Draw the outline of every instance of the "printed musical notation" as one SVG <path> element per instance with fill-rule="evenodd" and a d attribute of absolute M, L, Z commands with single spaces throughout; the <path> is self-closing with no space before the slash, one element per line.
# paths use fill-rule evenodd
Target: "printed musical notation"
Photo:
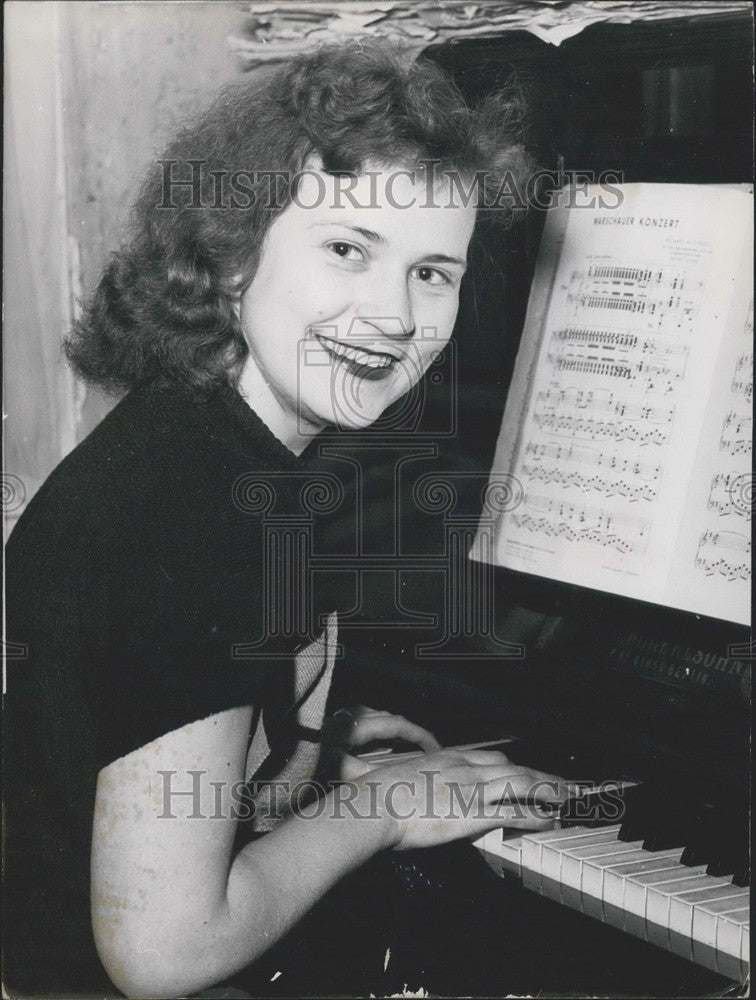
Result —
<path fill-rule="evenodd" d="M 723 517 L 738 517 L 748 521 L 751 521 L 751 507 L 744 497 L 744 474 L 740 472 L 730 472 L 726 473 L 718 473 L 712 478 L 707 505 L 708 510 L 715 512 Z"/>
<path fill-rule="evenodd" d="M 664 430 L 654 427 L 639 426 L 632 420 L 600 420 L 545 412 L 533 414 L 533 422 L 539 429 L 547 431 L 555 436 L 594 441 L 634 442 L 642 446 L 651 444 L 659 446 L 667 444 L 669 437 L 669 430 Z"/>
<path fill-rule="evenodd" d="M 613 549 L 623 554 L 644 552 L 647 547 L 651 523 L 648 519 L 615 513 L 604 509 L 580 504 L 574 504 L 544 496 L 525 493 L 521 507 L 512 515 L 513 523 L 529 532 L 558 538 L 568 542 L 586 542 Z"/>
<path fill-rule="evenodd" d="M 729 581 L 749 581 L 751 576 L 751 565 L 750 561 L 751 547 L 751 540 L 740 533 L 729 531 L 713 531 L 707 530 L 701 534 L 694 562 L 696 567 L 702 569 L 706 576 L 720 575 Z"/>
<path fill-rule="evenodd" d="M 671 424 L 675 416 L 675 407 L 668 405 L 652 406 L 645 399 L 643 403 L 631 402 L 631 397 L 626 396 L 620 397 L 613 391 L 599 387 L 584 390 L 573 386 L 564 388 L 557 382 L 551 382 L 548 388 L 537 393 L 537 401 L 547 409 L 569 408 L 599 412 L 607 412 L 629 420 L 646 421 L 657 424 Z"/>
<path fill-rule="evenodd" d="M 573 269 L 567 284 L 562 286 L 568 305 L 575 315 L 584 314 L 586 310 L 604 310 L 617 314 L 632 315 L 635 322 L 641 322 L 646 328 L 657 329 L 664 325 L 679 329 L 692 327 L 699 310 L 702 291 L 702 282 L 677 269 L 666 266 L 638 266 L 619 264 L 594 264 L 585 269 Z"/>
<path fill-rule="evenodd" d="M 725 415 L 719 442 L 719 451 L 731 456 L 742 454 L 750 454 L 752 447 L 752 417 L 739 414 L 733 410 Z"/>
<path fill-rule="evenodd" d="M 644 500 L 652 503 L 659 491 L 655 486 L 627 479 L 610 479 L 598 475 L 586 476 L 576 471 L 566 472 L 556 467 L 550 467 L 537 464 L 524 463 L 521 468 L 522 474 L 530 481 L 538 481 L 548 484 L 556 484 L 565 489 L 573 487 L 584 493 L 594 492 L 603 494 L 608 497 L 623 497 L 631 501 Z"/>
<path fill-rule="evenodd" d="M 573 372 L 631 381 L 645 378 L 647 391 L 652 391 L 661 376 L 672 384 L 684 379 L 690 349 L 688 345 L 666 337 L 641 335 L 629 330 L 615 331 L 568 327 L 552 332 L 547 361 L 559 372 Z"/>
<path fill-rule="evenodd" d="M 525 447 L 525 454 L 537 459 L 545 458 L 567 463 L 574 463 L 605 468 L 619 474 L 630 474 L 646 480 L 660 480 L 662 473 L 662 464 L 622 457 L 613 452 L 605 452 L 583 446 L 572 445 L 566 446 L 554 443 L 539 444 L 529 441 Z"/>
<path fill-rule="evenodd" d="M 742 354 L 737 360 L 731 386 L 731 390 L 736 396 L 740 396 L 750 405 L 752 399 L 753 387 L 753 354 Z"/>
<path fill-rule="evenodd" d="M 751 553 L 741 549 L 751 517 L 750 487 L 752 346 L 740 330 L 752 326 L 750 267 L 752 195 L 716 185 L 624 185 L 621 216 L 598 207 L 579 212 L 557 206 L 548 216 L 516 366 L 497 447 L 495 469 L 518 476 L 526 496 L 518 506 L 502 514 L 497 526 L 496 559 L 506 567 L 742 623 L 748 621 L 746 574 Z"/>

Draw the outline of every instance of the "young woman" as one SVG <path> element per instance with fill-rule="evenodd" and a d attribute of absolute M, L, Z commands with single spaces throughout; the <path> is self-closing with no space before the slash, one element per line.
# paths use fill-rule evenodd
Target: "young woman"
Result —
<path fill-rule="evenodd" d="M 432 735 L 395 715 L 364 709 L 347 716 L 338 783 L 324 786 L 314 804 L 296 791 L 315 771 L 327 730 L 323 720 L 337 642 L 338 610 L 319 594 L 307 627 L 295 633 L 270 626 L 286 614 L 270 581 L 273 569 L 295 598 L 299 579 L 285 551 L 272 554 L 264 533 L 264 512 L 286 519 L 300 510 L 304 448 L 325 426 L 362 427 L 374 421 L 415 384 L 452 333 L 477 207 L 464 192 L 493 190 L 525 168 L 525 156 L 509 135 L 507 105 L 497 98 L 471 111 L 438 69 L 381 45 L 349 45 L 305 54 L 269 76 L 223 93 L 208 111 L 180 134 L 144 183 L 129 240 L 109 265 L 66 349 L 80 376 L 125 396 L 98 427 L 51 475 L 16 526 L 8 547 L 8 639 L 24 645 L 26 658 L 10 663 L 8 719 L 8 813 L 6 980 L 12 992 L 104 995 L 115 987 L 129 996 L 184 997 L 229 981 L 280 942 L 337 883 L 381 852 L 438 845 L 507 824 L 535 829 L 549 824 L 548 808 L 520 809 L 512 800 L 556 803 L 565 797 L 562 783 L 512 765 L 501 753 L 441 751 Z M 400 737 L 426 751 L 420 760 L 370 771 L 348 752 L 371 740 Z M 258 654 L 240 658 L 238 645 L 252 642 Z M 473 796 L 479 808 L 457 808 Z"/>

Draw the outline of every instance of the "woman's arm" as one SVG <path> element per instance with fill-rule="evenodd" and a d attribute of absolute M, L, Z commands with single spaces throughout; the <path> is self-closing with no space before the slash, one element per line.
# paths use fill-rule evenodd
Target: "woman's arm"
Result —
<path fill-rule="evenodd" d="M 171 997 L 187 995 L 225 979 L 264 953 L 338 881 L 381 849 L 440 843 L 514 821 L 499 814 L 449 819 L 447 779 L 468 796 L 478 784 L 485 785 L 487 801 L 531 789 L 536 776 L 510 764 L 503 755 L 490 753 L 465 754 L 439 751 L 409 765 L 382 768 L 329 794 L 317 818 L 294 816 L 232 857 L 236 821 L 234 790 L 243 779 L 251 708 L 237 708 L 186 726 L 108 765 L 98 776 L 93 835 L 92 872 L 92 913 L 95 938 L 102 962 L 116 986 L 131 997 Z M 439 815 L 446 818 L 420 822 L 427 802 L 428 773 L 434 774 Z M 528 817 L 521 825 L 543 826 L 545 821 Z M 562 796 L 561 790 L 542 796 L 553 800 Z M 347 806 L 342 798 L 346 787 L 351 798 Z"/>
<path fill-rule="evenodd" d="M 115 985 L 129 996 L 182 996 L 222 980 L 258 957 L 296 922 L 339 878 L 391 842 L 391 827 L 378 819 L 362 821 L 345 816 L 335 835 L 325 810 L 322 819 L 291 819 L 278 830 L 231 857 L 237 820 L 233 790 L 243 779 L 251 708 L 237 708 L 186 726 L 110 764 L 98 776 L 93 834 L 92 873 L 92 913 L 95 938 L 101 959 Z"/>

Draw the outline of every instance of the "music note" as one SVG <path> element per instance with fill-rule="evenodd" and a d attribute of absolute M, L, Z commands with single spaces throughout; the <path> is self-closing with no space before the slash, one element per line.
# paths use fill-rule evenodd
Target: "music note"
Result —
<path fill-rule="evenodd" d="M 641 322 L 645 328 L 659 330 L 664 327 L 676 331 L 691 328 L 699 311 L 703 288 L 702 282 L 679 270 L 665 266 L 628 265 L 620 264 L 603 265 L 590 265 L 587 270 L 573 269 L 567 282 L 561 286 L 568 304 L 576 315 L 583 315 L 590 310 L 608 311 L 614 314 L 632 316 L 634 322 Z"/>
<path fill-rule="evenodd" d="M 733 410 L 725 415 L 719 442 L 719 450 L 731 456 L 750 453 L 752 448 L 752 417 L 739 414 Z"/>
<path fill-rule="evenodd" d="M 512 517 L 517 526 L 532 532 L 560 538 L 569 542 L 586 542 L 613 549 L 623 554 L 644 552 L 647 547 L 651 524 L 648 519 L 620 514 L 604 509 L 558 500 L 541 495 L 525 493 L 522 506 Z"/>
<path fill-rule="evenodd" d="M 744 477 L 742 472 L 716 473 L 712 479 L 707 504 L 707 509 L 715 512 L 722 517 L 740 518 L 751 521 L 751 505 L 742 496 Z"/>
<path fill-rule="evenodd" d="M 694 562 L 695 567 L 702 570 L 706 576 L 719 575 L 729 582 L 744 581 L 750 580 L 751 572 L 750 558 L 751 548 L 751 540 L 740 533 L 729 531 L 715 531 L 707 530 L 702 533 Z"/>
<path fill-rule="evenodd" d="M 753 354 L 742 354 L 737 360 L 731 384 L 731 390 L 735 396 L 740 396 L 749 404 L 751 404 L 753 388 Z"/>

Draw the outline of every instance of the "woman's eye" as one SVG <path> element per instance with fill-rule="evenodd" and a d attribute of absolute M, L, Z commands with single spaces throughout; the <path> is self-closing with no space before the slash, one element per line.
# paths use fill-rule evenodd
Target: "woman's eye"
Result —
<path fill-rule="evenodd" d="M 330 251 L 340 258 L 344 260 L 359 262 L 364 260 L 364 253 L 360 248 L 353 244 L 341 241 L 334 241 L 327 244 Z"/>
<path fill-rule="evenodd" d="M 430 266 L 425 265 L 416 267 L 414 270 L 416 277 L 422 282 L 431 285 L 437 285 L 439 286 L 451 283 L 448 277 L 444 272 Z"/>

